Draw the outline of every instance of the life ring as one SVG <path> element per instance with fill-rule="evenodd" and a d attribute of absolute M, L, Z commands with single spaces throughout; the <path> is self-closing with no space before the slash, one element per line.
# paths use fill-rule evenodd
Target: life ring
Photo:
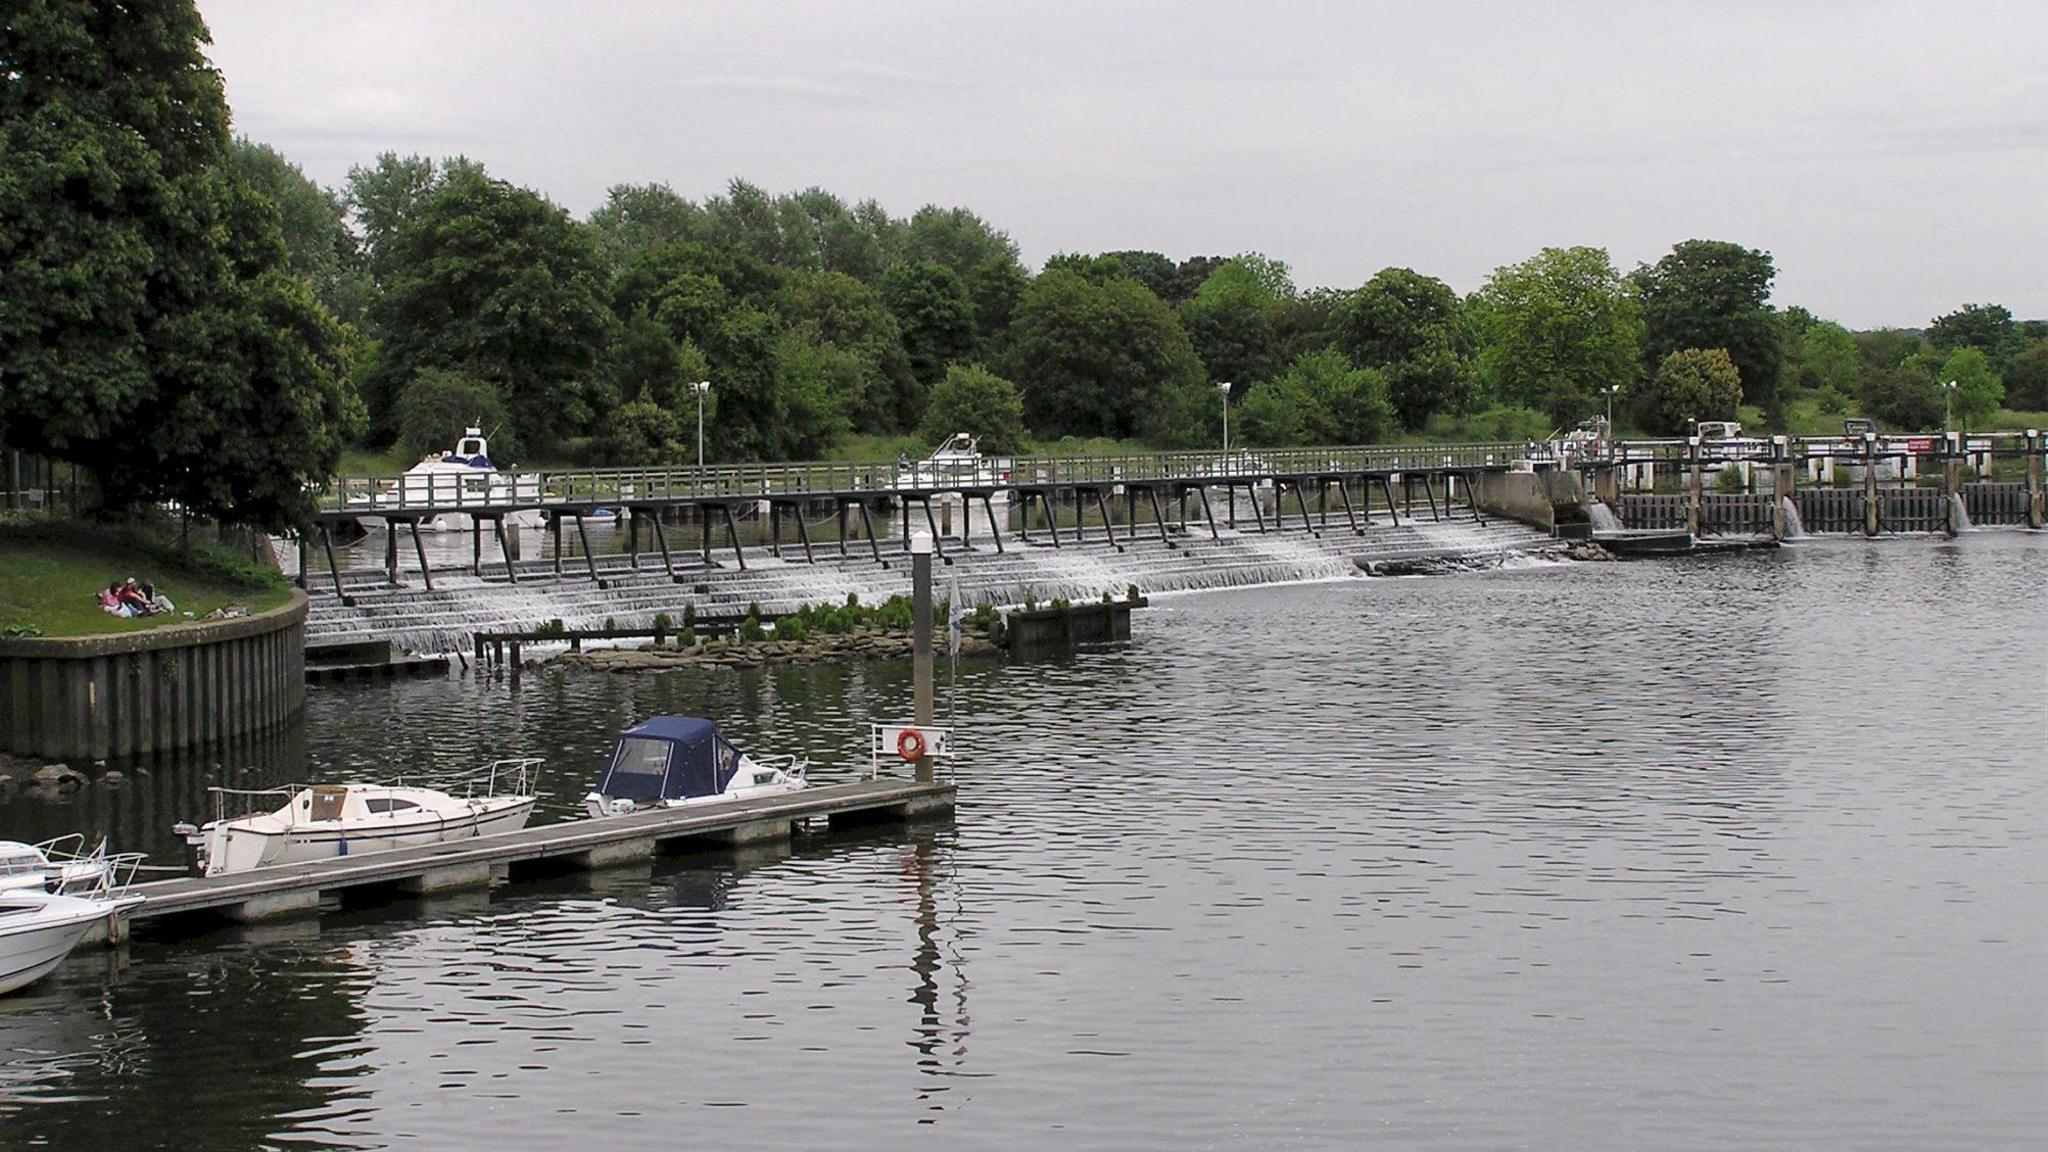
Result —
<path fill-rule="evenodd" d="M 899 757 L 904 761 L 912 762 L 922 759 L 926 752 L 926 741 L 921 731 L 914 728 L 906 728 L 900 732 L 896 745 Z"/>

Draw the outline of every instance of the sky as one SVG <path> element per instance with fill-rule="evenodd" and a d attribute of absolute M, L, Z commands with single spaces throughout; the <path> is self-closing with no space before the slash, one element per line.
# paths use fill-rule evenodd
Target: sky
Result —
<path fill-rule="evenodd" d="M 664 182 L 692 200 L 719 193 L 736 176 L 778 193 L 819 185 L 851 202 L 873 196 L 900 217 L 927 203 L 966 206 L 1009 234 L 1033 268 L 1054 252 L 1153 249 L 1175 257 L 1257 251 L 1289 263 L 1300 285 L 1356 286 L 1382 267 L 1409 266 L 1467 291 L 1546 246 L 1599 245 L 1626 271 L 1688 238 L 1728 239 L 1775 255 L 1778 299 L 1855 327 L 1919 326 L 1965 302 L 2003 303 L 2021 318 L 2048 316 L 2048 3 L 1761 3 L 928 3 L 676 3 L 200 0 L 239 133 L 275 146 L 328 186 L 380 152 L 463 154 L 585 216 L 615 183 Z"/>

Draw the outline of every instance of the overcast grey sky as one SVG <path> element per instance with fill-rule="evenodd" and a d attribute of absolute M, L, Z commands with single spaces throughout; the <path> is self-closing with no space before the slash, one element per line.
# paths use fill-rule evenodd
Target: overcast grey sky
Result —
<path fill-rule="evenodd" d="M 852 201 L 873 195 L 900 216 L 927 202 L 970 207 L 1010 234 L 1034 267 L 1052 252 L 1150 248 L 1175 256 L 1257 250 L 1290 263 L 1300 284 L 1353 286 L 1387 265 L 1408 265 L 1471 291 L 1495 268 L 1554 245 L 1603 245 L 1625 271 L 1689 237 L 1722 238 L 1774 252 L 1779 298 L 1855 326 L 1917 325 L 1966 301 L 2003 303 L 2025 318 L 2048 314 L 2048 3 L 1060 3 L 490 3 L 201 0 L 239 131 L 280 148 L 325 184 L 381 151 L 465 154 L 585 215 L 615 182 L 665 181 L 695 200 L 742 176 L 776 193 L 818 184 Z"/>

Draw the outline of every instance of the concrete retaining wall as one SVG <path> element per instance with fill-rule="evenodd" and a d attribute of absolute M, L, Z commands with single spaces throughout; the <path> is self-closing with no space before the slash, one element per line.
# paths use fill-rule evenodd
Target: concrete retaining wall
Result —
<path fill-rule="evenodd" d="M 1006 649 L 1015 655 L 1025 656 L 1070 650 L 1078 643 L 1118 642 L 1129 641 L 1131 634 L 1130 616 L 1133 609 L 1147 604 L 1142 598 L 1138 601 L 1119 600 L 1108 603 L 1082 603 L 1063 608 L 1043 608 L 1010 612 L 1004 617 Z"/>
<path fill-rule="evenodd" d="M 288 604 L 258 615 L 233 620 L 179 624 L 138 632 L 82 638 L 0 639 L 0 750 L 53 760 L 122 758 L 202 745 L 280 724 L 302 711 L 305 700 L 304 638 L 307 598 L 296 590 Z"/>
<path fill-rule="evenodd" d="M 1474 489 L 1477 504 L 1487 514 L 1512 519 L 1548 531 L 1555 531 L 1560 522 L 1583 522 L 1586 518 L 1584 488 L 1577 475 L 1559 469 L 1531 472 L 1479 473 Z"/>

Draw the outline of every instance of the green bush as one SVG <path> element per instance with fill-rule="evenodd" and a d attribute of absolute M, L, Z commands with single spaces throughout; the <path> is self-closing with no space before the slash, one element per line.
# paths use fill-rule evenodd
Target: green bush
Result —
<path fill-rule="evenodd" d="M 468 426 L 479 426 L 490 439 L 494 463 L 503 467 L 519 447 L 512 439 L 509 419 L 498 389 L 491 383 L 445 369 L 424 369 L 416 373 L 399 393 L 395 414 L 399 447 L 410 461 L 449 451 Z"/>
<path fill-rule="evenodd" d="M 653 617 L 652 627 L 658 635 L 664 634 L 672 630 L 673 622 L 671 617 L 665 612 L 659 612 Z"/>
<path fill-rule="evenodd" d="M 1132 603 L 1137 603 L 1142 597 L 1141 590 L 1137 584 L 1133 583 L 1127 587 L 1126 598 L 1127 602 Z"/>
<path fill-rule="evenodd" d="M 738 631 L 738 637 L 742 642 L 751 643 L 759 642 L 765 639 L 766 633 L 758 616 L 749 615 L 740 625 Z"/>
<path fill-rule="evenodd" d="M 694 648 L 699 641 L 694 629 L 686 626 L 677 634 L 676 641 L 678 648 Z"/>
<path fill-rule="evenodd" d="M 988 455 L 1005 455 L 1023 451 L 1026 439 L 1022 395 L 1016 385 L 978 365 L 952 364 L 930 392 L 922 427 L 924 435 L 936 446 L 957 433 L 966 432 L 976 437 L 979 450 Z"/>
<path fill-rule="evenodd" d="M 693 628 L 697 620 L 697 611 L 694 603 L 686 603 L 683 609 L 682 618 L 683 624 L 686 629 Z"/>
<path fill-rule="evenodd" d="M 761 617 L 761 610 L 758 601 L 750 601 L 747 607 L 746 614 L 747 618 L 759 621 Z"/>
<path fill-rule="evenodd" d="M 805 617 L 799 614 L 783 617 L 774 626 L 775 637 L 779 640 L 802 641 L 808 638 L 810 627 Z"/>
<path fill-rule="evenodd" d="M 614 617 L 607 617 L 603 625 L 604 631 L 614 631 L 618 628 Z"/>

